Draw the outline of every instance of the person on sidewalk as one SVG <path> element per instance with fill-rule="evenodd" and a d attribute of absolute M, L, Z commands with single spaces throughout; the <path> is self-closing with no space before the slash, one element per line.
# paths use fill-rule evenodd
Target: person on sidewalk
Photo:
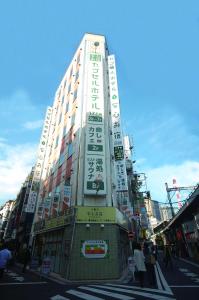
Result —
<path fill-rule="evenodd" d="M 144 250 L 145 262 L 147 275 L 148 281 L 151 286 L 155 286 L 156 284 L 155 268 L 156 260 L 152 247 L 150 250 L 148 243 L 144 245 Z"/>
<path fill-rule="evenodd" d="M 173 270 L 173 266 L 172 257 L 171 250 L 169 245 L 167 245 L 165 246 L 164 255 L 164 260 L 165 268 L 169 267 L 167 266 L 169 265 L 171 269 L 172 270 Z"/>
<path fill-rule="evenodd" d="M 145 258 L 142 250 L 141 249 L 141 245 L 137 243 L 134 248 L 134 256 L 133 256 L 135 263 L 135 267 L 137 271 L 140 284 L 141 287 L 144 287 L 144 274 L 146 271 L 145 262 Z"/>
<path fill-rule="evenodd" d="M 12 257 L 11 252 L 8 248 L 6 244 L 3 244 L 2 249 L 0 251 L 0 278 L 2 278 L 4 273 L 4 271 L 7 266 L 8 262 Z"/>
<path fill-rule="evenodd" d="M 24 250 L 23 255 L 23 265 L 22 272 L 25 273 L 27 266 L 31 259 L 31 247 L 28 248 L 27 246 Z"/>

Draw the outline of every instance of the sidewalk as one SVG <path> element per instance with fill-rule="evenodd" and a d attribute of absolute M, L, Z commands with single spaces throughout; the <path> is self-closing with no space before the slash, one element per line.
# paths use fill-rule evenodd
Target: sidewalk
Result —
<path fill-rule="evenodd" d="M 27 269 L 27 272 L 29 272 L 38 276 L 38 277 L 48 279 L 60 284 L 76 284 L 95 283 L 97 284 L 102 283 L 128 283 L 131 279 L 129 272 L 127 267 L 123 272 L 122 276 L 118 279 L 103 280 L 95 280 L 97 279 L 91 280 L 80 280 L 74 281 L 68 280 L 62 277 L 58 274 L 53 272 L 51 272 L 47 275 L 40 272 L 42 271 L 31 269 Z M 22 268 L 23 265 L 20 263 L 15 263 L 15 264 L 17 267 Z"/>

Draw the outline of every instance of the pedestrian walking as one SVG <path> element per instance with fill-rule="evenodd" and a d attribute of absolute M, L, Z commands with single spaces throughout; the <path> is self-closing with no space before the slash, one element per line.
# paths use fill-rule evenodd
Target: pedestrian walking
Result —
<path fill-rule="evenodd" d="M 133 256 L 135 263 L 135 268 L 137 272 L 139 278 L 140 286 L 143 287 L 144 287 L 144 274 L 146 271 L 145 262 L 145 258 L 142 250 L 141 249 L 141 245 L 137 243 L 135 246 L 134 251 L 134 256 Z"/>
<path fill-rule="evenodd" d="M 31 247 L 28 248 L 27 246 L 24 250 L 23 255 L 23 265 L 22 272 L 25 273 L 27 266 L 31 259 Z"/>
<path fill-rule="evenodd" d="M 169 246 L 170 245 L 166 245 L 165 247 L 164 254 L 164 260 L 165 268 L 169 267 L 167 266 L 169 265 L 171 269 L 173 269 L 173 265 L 172 258 L 171 250 Z"/>
<path fill-rule="evenodd" d="M 144 246 L 144 250 L 145 262 L 147 275 L 148 281 L 151 286 L 155 286 L 156 284 L 155 268 L 156 260 L 153 249 L 152 248 L 150 249 L 148 245 L 149 244 L 145 244 Z"/>
<path fill-rule="evenodd" d="M 8 248 L 6 244 L 3 244 L 2 246 L 2 250 L 0 250 L 0 278 L 2 278 L 4 273 L 5 268 L 6 269 L 8 262 L 12 257 L 11 252 Z"/>
<path fill-rule="evenodd" d="M 128 270 L 131 274 L 132 276 L 132 280 L 135 281 L 135 264 L 134 257 L 133 256 L 129 256 L 128 259 Z"/>

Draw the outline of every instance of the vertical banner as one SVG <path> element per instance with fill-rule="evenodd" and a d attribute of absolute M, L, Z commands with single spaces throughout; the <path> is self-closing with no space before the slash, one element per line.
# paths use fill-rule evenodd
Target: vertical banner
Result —
<path fill-rule="evenodd" d="M 92 195 L 106 195 L 106 180 L 105 157 L 105 147 L 104 124 L 104 98 L 103 75 L 103 58 L 102 54 L 94 52 L 89 52 L 87 57 L 88 69 L 87 99 L 87 110 L 86 133 L 85 165 L 84 193 Z"/>
<path fill-rule="evenodd" d="M 37 199 L 38 192 L 40 183 L 42 170 L 45 157 L 46 150 L 48 137 L 50 128 L 51 117 L 52 113 L 52 108 L 48 107 L 46 114 L 45 120 L 44 124 L 40 141 L 37 159 L 35 167 L 34 172 L 31 189 L 28 199 L 26 209 L 25 211 L 29 213 L 33 213 L 34 212 Z M 42 215 L 41 211 L 42 211 L 43 204 L 41 203 L 38 216 L 41 217 Z M 33 198 L 33 194 L 34 192 L 34 196 Z"/>
<path fill-rule="evenodd" d="M 45 199 L 44 202 L 44 218 L 48 218 L 50 216 L 51 202 L 51 198 L 49 197 Z"/>
<path fill-rule="evenodd" d="M 60 211 L 63 212 L 68 209 L 71 205 L 71 186 L 69 185 L 64 185 L 61 195 L 61 200 L 62 198 L 60 205 Z"/>
<path fill-rule="evenodd" d="M 120 111 L 119 97 L 118 93 L 117 80 L 115 62 L 114 54 L 107 57 L 109 58 L 108 59 L 109 78 L 110 94 L 111 119 L 112 129 L 112 137 L 114 160 L 114 164 L 116 183 L 116 191 L 119 192 L 123 192 L 128 191 L 128 187 L 127 178 L 126 168 L 124 154 L 123 137 L 121 128 Z"/>
<path fill-rule="evenodd" d="M 55 194 L 53 197 L 51 209 L 51 214 L 52 216 L 56 216 L 58 213 L 59 208 L 60 194 Z"/>

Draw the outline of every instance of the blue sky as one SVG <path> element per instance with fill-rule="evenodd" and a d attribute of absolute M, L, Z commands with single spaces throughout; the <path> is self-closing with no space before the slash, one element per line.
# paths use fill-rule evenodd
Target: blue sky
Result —
<path fill-rule="evenodd" d="M 119 89 L 124 130 L 134 139 L 134 150 L 133 157 L 136 161 L 135 168 L 136 172 L 145 172 L 147 177 L 147 184 L 154 199 L 165 202 L 166 194 L 164 184 L 166 180 L 171 186 L 174 175 L 180 185 L 192 185 L 199 182 L 199 137 L 198 114 L 199 104 L 198 100 L 199 92 L 198 86 L 199 76 L 199 2 L 190 0 L 144 1 L 125 0 L 121 1 L 105 0 L 98 1 L 82 0 L 73 1 L 21 0 L 11 1 L 1 1 L 0 8 L 0 34 L 1 38 L 0 57 L 0 204 L 4 203 L 7 199 L 15 197 L 20 188 L 34 161 L 46 107 L 52 104 L 56 89 L 85 32 L 105 34 L 109 49 L 116 57 Z"/>

